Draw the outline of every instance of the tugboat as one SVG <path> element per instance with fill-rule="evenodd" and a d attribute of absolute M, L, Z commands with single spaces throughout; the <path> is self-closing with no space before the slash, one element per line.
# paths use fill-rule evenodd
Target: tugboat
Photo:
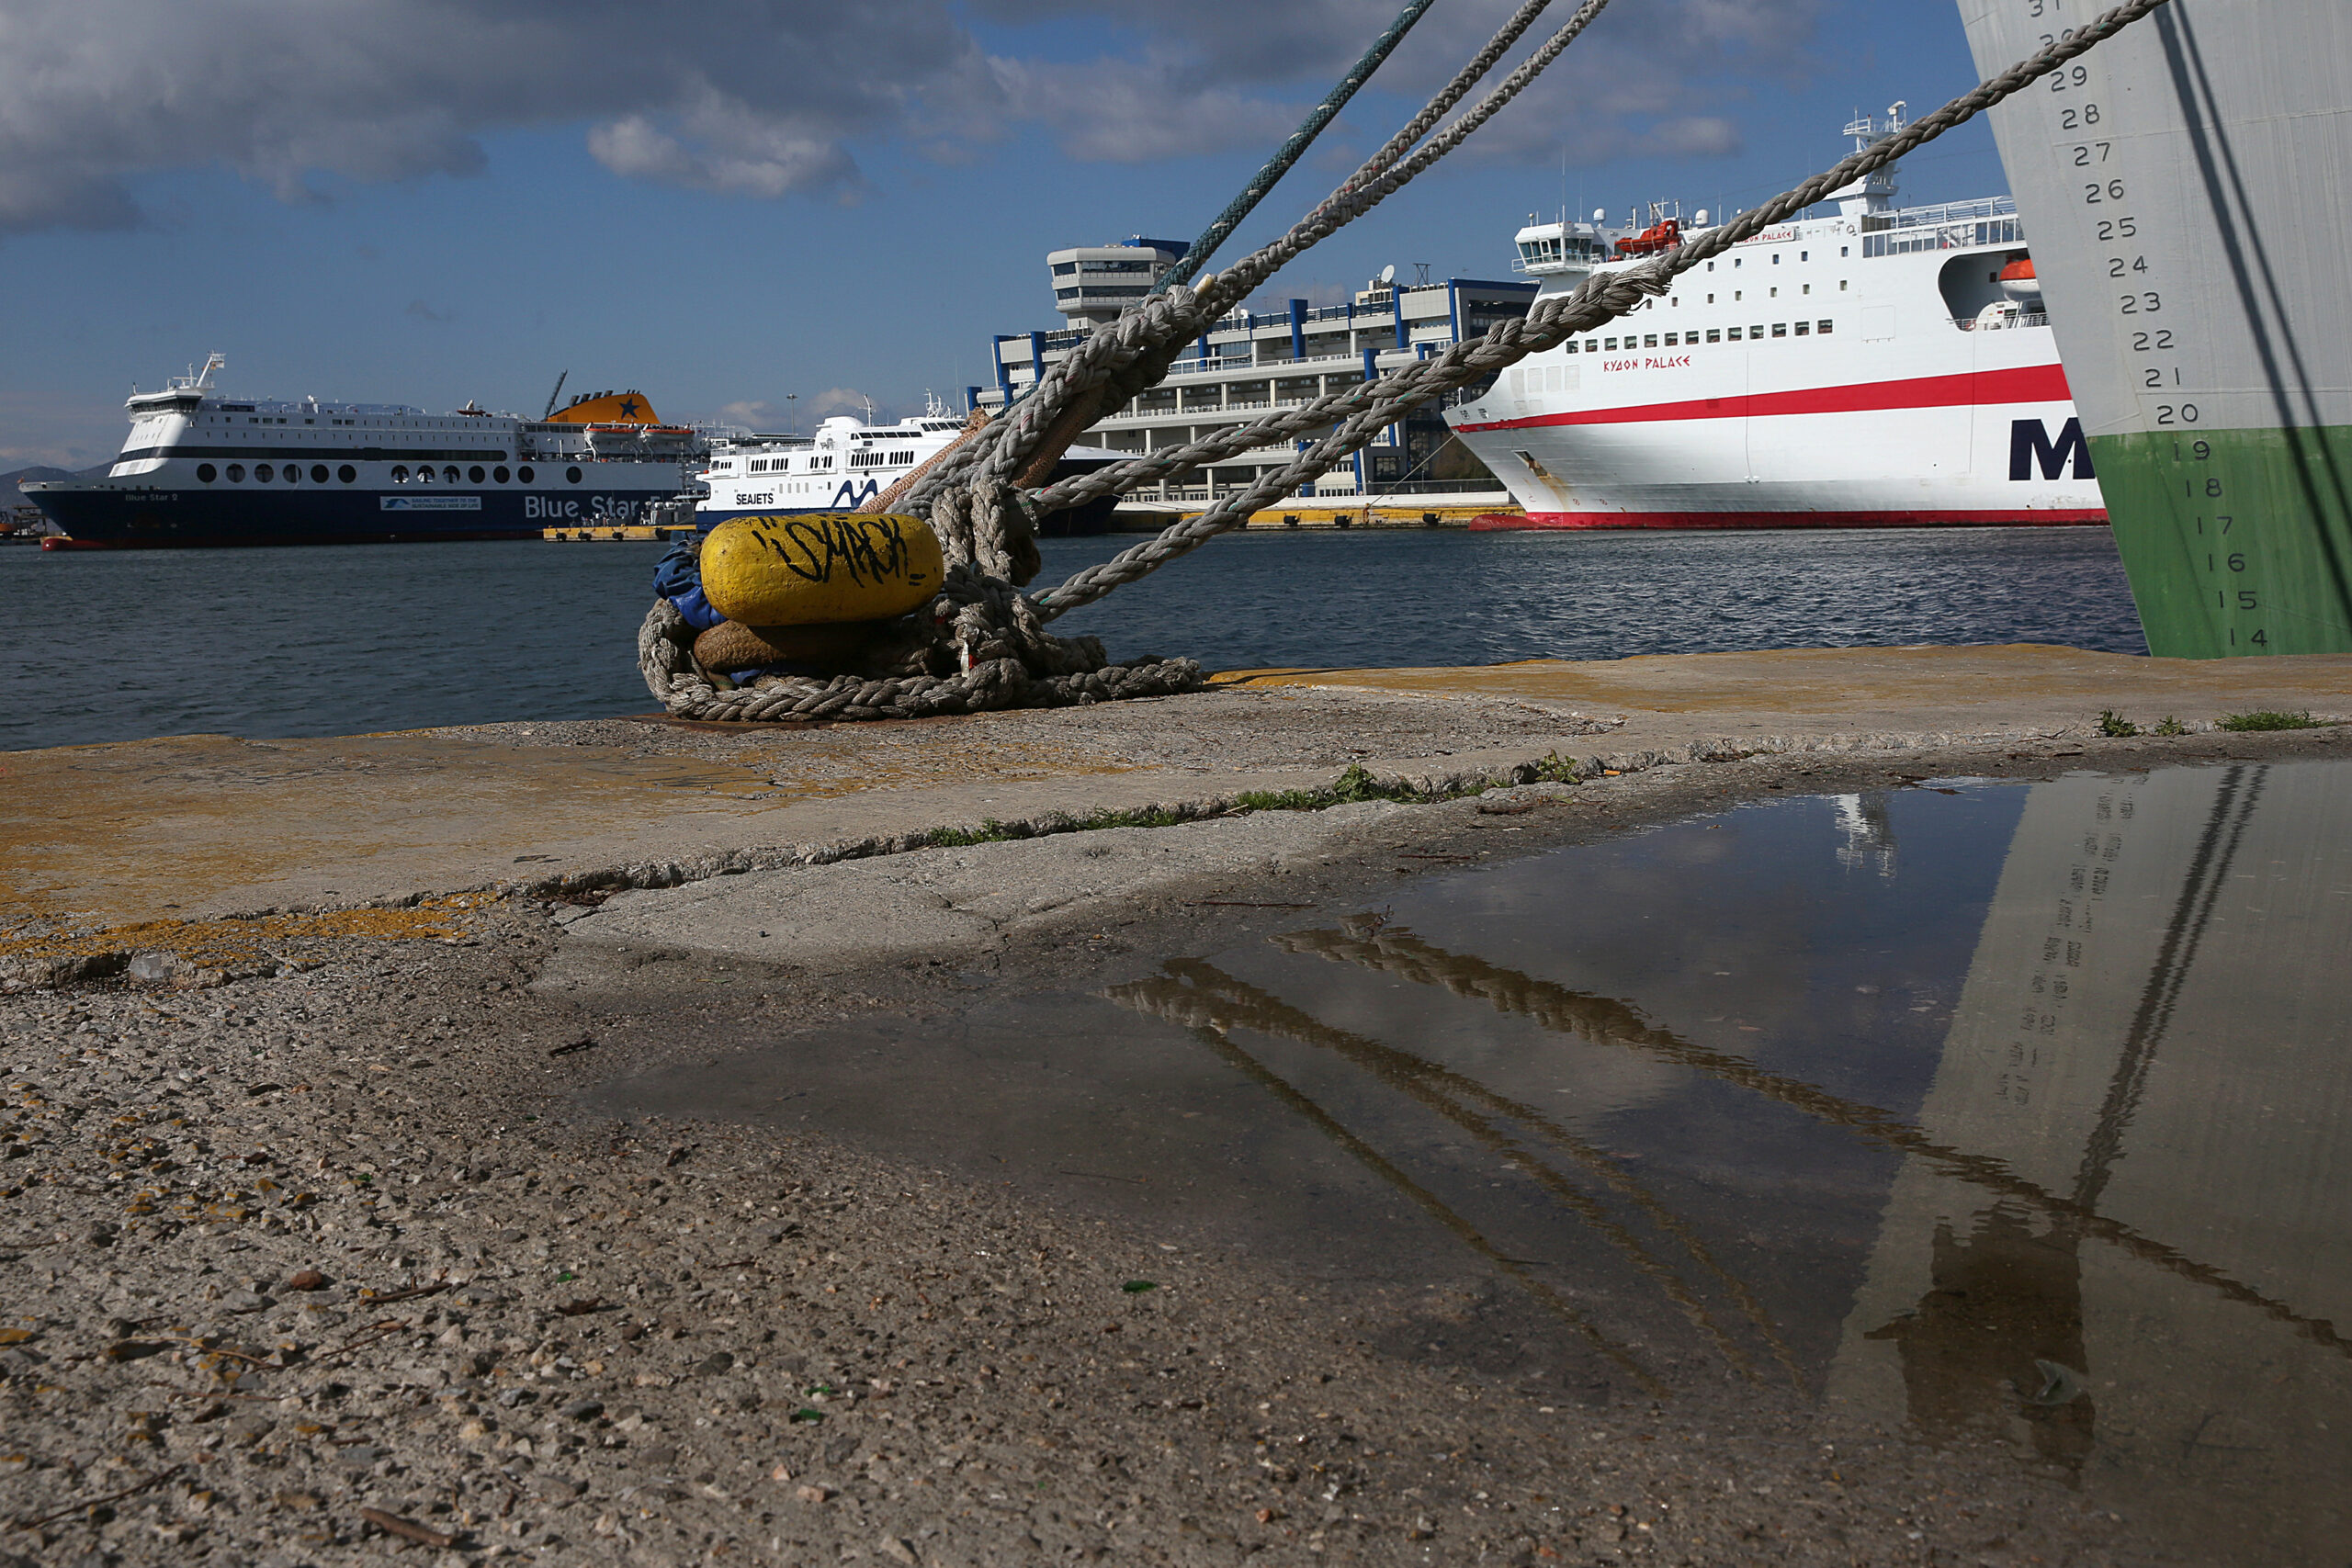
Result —
<path fill-rule="evenodd" d="M 676 493 L 705 451 L 694 431 L 662 424 L 641 392 L 607 392 L 582 398 L 537 422 L 473 406 L 435 416 L 411 405 L 231 398 L 215 388 L 226 359 L 217 353 L 157 392 L 132 392 L 125 405 L 131 431 L 105 476 L 23 483 L 20 491 L 64 532 L 43 542 L 51 550 L 540 538 L 548 526 L 630 522 L 652 503 Z"/>

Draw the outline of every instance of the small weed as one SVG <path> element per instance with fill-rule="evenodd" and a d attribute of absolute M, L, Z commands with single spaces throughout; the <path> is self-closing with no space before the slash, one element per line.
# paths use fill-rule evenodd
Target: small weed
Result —
<path fill-rule="evenodd" d="M 2112 738 L 2128 738 L 2141 734 L 2139 727 L 2112 709 L 2101 711 L 2097 727 L 2102 736 Z"/>
<path fill-rule="evenodd" d="M 2221 729 L 2240 732 L 2302 729 L 2323 727 L 2322 722 L 2314 719 L 2308 711 L 2297 714 L 2270 710 L 2257 710 L 2245 713 L 2226 715 L 2218 721 Z"/>
<path fill-rule="evenodd" d="M 2175 737 L 2185 735 L 2188 733 L 2187 727 L 2175 716 L 2168 715 L 2156 725 L 2151 733 L 2157 736 Z"/>

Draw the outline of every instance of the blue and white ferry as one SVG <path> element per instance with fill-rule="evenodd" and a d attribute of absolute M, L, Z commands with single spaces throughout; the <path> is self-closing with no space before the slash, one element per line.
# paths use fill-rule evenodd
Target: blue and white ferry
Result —
<path fill-rule="evenodd" d="M 595 393 L 536 421 L 473 407 L 436 415 L 409 405 L 229 398 L 213 384 L 226 360 L 215 353 L 200 371 L 170 378 L 164 390 L 132 394 L 125 402 L 131 431 L 105 475 L 22 484 L 23 493 L 63 530 L 46 548 L 122 548 L 538 538 L 548 526 L 627 524 L 652 504 L 679 493 L 707 451 L 694 430 L 659 423 L 642 393 Z"/>

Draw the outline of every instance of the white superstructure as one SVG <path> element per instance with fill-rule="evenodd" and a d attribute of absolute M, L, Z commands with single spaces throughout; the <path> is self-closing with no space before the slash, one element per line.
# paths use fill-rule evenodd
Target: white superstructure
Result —
<path fill-rule="evenodd" d="M 2013 205 L 2006 197 L 1898 209 L 1891 167 L 1837 195 L 1835 215 L 1803 218 L 1760 234 L 1677 279 L 1671 290 L 1598 332 L 1527 359 L 1446 414 L 1453 430 L 1525 508 L 1526 518 L 1494 517 L 1488 526 L 1675 528 L 2101 523 L 2106 515 Z M 1670 203 L 1620 229 L 1571 220 L 1531 224 L 1518 233 L 1519 270 L 1541 279 L 1541 295 L 1570 292 L 1594 272 L 1630 266 L 1708 228 L 1705 210 L 1687 231 Z M 1860 118 L 1846 130 L 1862 146 L 1900 128 L 1901 104 L 1883 118 Z"/>

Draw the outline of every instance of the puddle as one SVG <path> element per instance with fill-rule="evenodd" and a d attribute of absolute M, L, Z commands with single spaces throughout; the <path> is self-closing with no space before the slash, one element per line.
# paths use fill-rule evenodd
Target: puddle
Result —
<path fill-rule="evenodd" d="M 1272 937 L 1168 962 L 1097 995 L 1046 992 L 981 1003 L 965 1014 L 807 1036 L 729 1062 L 720 1075 L 611 1085 L 607 1107 L 820 1126 L 933 1165 L 1073 1195 L 1186 1245 L 1205 1237 L 1380 1308 L 1359 1320 L 1393 1353 L 1450 1359 L 1585 1402 L 1792 1389 L 1841 1420 L 1999 1437 L 2086 1495 L 2183 1543 L 2268 1561 L 2340 1561 L 2352 1438 L 2352 765 L 2256 764 L 1789 800 L 1415 883 L 1385 908 L 1304 913 Z"/>

